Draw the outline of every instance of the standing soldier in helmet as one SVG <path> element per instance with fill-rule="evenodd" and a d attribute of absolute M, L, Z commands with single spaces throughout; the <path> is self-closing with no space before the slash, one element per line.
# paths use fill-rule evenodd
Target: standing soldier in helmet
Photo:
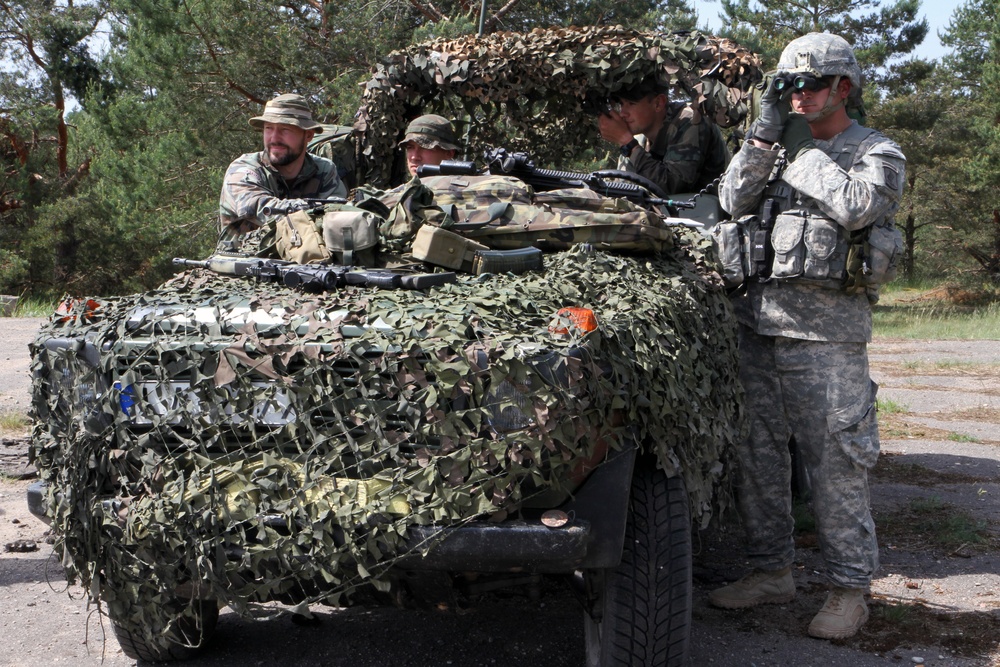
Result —
<path fill-rule="evenodd" d="M 861 73 L 850 45 L 839 36 L 813 32 L 790 42 L 782 53 L 776 74 L 762 96 L 760 116 L 721 180 L 719 196 L 723 207 L 746 224 L 757 251 L 756 273 L 733 301 L 739 322 L 740 372 L 751 420 L 750 435 L 739 449 L 738 503 L 747 534 L 748 556 L 755 570 L 737 582 L 711 592 L 709 601 L 723 608 L 741 608 L 791 601 L 796 591 L 790 568 L 794 555 L 789 439 L 794 436 L 809 479 L 821 553 L 832 590 L 807 630 L 811 636 L 827 639 L 851 637 L 869 618 L 865 596 L 878 563 L 877 541 L 870 511 L 867 472 L 875 463 L 880 449 L 875 410 L 877 386 L 870 380 L 867 351 L 872 329 L 871 305 L 877 298 L 878 284 L 892 278 L 900 238 L 892 220 L 903 190 L 905 159 L 898 146 L 879 132 L 862 127 L 848 116 L 847 104 L 861 95 Z"/>

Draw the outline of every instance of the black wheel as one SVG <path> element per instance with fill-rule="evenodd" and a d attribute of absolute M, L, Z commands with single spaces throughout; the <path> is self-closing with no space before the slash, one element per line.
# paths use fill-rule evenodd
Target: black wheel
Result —
<path fill-rule="evenodd" d="M 586 652 L 586 664 L 590 667 L 635 666 L 676 667 L 687 664 L 692 603 L 691 528 L 687 496 L 681 477 L 670 478 L 651 465 L 637 466 L 632 482 L 629 514 L 621 563 L 617 567 L 587 573 L 589 589 L 596 594 L 596 604 L 584 613 Z"/>
<path fill-rule="evenodd" d="M 178 601 L 167 605 L 162 609 L 171 619 L 165 645 L 147 636 L 147 629 L 136 624 L 136 618 L 111 619 L 113 630 L 125 654 L 130 658 L 152 662 L 162 662 L 184 660 L 194 657 L 203 647 L 215 630 L 219 615 L 218 605 L 212 600 L 195 600 L 193 601 Z"/>

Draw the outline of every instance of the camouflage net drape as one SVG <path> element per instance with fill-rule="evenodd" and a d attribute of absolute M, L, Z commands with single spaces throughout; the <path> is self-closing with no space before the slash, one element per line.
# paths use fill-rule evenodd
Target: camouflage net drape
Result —
<path fill-rule="evenodd" d="M 408 118 L 430 111 L 470 121 L 468 155 L 477 158 L 486 147 L 501 145 L 530 153 L 543 165 L 565 165 L 582 146 L 599 146 L 595 117 L 585 117 L 582 104 L 586 98 L 603 98 L 653 75 L 673 89 L 673 99 L 690 99 L 697 109 L 724 127 L 737 125 L 747 112 L 748 91 L 761 77 L 759 57 L 730 40 L 699 33 L 649 33 L 616 27 L 537 29 L 529 33 L 495 33 L 481 37 L 470 36 L 452 40 L 438 39 L 390 54 L 367 84 L 355 126 L 361 133 L 360 155 L 363 172 L 361 181 L 383 188 L 390 180 L 391 161 L 386 160 L 401 137 Z"/>
<path fill-rule="evenodd" d="M 178 585 L 196 583 L 197 595 L 227 603 L 242 614 L 254 614 L 254 602 L 299 591 L 307 602 L 346 603 L 359 585 L 388 586 L 388 567 L 401 555 L 410 525 L 455 525 L 475 518 L 508 516 L 542 492 L 560 488 L 574 463 L 593 453 L 598 433 L 613 447 L 631 435 L 669 471 L 683 473 L 696 515 L 704 522 L 726 497 L 713 495 L 741 426 L 732 314 L 714 273 L 705 263 L 707 241 L 694 232 L 679 230 L 675 249 L 663 257 L 629 257 L 582 249 L 546 255 L 546 272 L 464 279 L 433 292 L 433 308 L 424 292 L 350 288 L 320 295 L 198 271 L 182 274 L 157 291 L 131 297 L 74 303 L 45 327 L 33 346 L 33 454 L 42 478 L 49 483 L 49 502 L 64 566 L 114 617 L 139 619 L 155 637 L 165 627 L 157 609 L 177 595 Z M 555 335 L 548 330 L 555 312 L 568 304 L 593 307 L 601 327 L 585 337 Z M 513 407 L 528 419 L 500 429 L 485 422 L 492 409 Z M 526 373 L 542 365 L 563 381 L 524 388 Z M 41 345 L 51 336 L 79 341 L 59 348 Z M 627 428 L 611 428 L 608 415 L 619 412 Z M 90 354 L 84 340 L 104 353 Z M 123 502 L 102 505 L 108 496 Z"/>

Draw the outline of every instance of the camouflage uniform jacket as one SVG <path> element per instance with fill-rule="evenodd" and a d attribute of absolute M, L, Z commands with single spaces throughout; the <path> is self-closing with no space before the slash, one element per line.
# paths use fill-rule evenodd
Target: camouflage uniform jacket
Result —
<path fill-rule="evenodd" d="M 258 227 L 267 225 L 274 217 L 310 207 L 305 199 L 322 199 L 334 197 L 347 198 L 347 188 L 339 178 L 336 167 L 331 160 L 307 153 L 301 171 L 293 181 L 287 182 L 270 163 L 264 151 L 242 155 L 231 163 L 225 175 L 220 201 L 220 225 L 224 229 L 233 223 L 248 222 Z"/>
<path fill-rule="evenodd" d="M 800 206 L 818 209 L 848 232 L 890 220 L 898 207 L 904 183 L 905 158 L 897 145 L 882 134 L 852 122 L 851 126 L 829 141 L 814 140 L 818 150 L 804 150 L 795 161 L 783 166 L 783 151 L 762 149 L 748 142 L 737 153 L 720 183 L 719 194 L 722 207 L 735 217 L 761 212 L 765 188 L 774 174 L 793 189 L 792 199 Z M 738 319 L 761 335 L 824 341 L 851 342 L 869 342 L 872 330 L 871 307 L 865 293 L 849 295 L 844 291 L 802 282 L 773 280 L 765 283 L 750 282 L 746 294 L 734 301 Z"/>
<path fill-rule="evenodd" d="M 659 185 L 668 194 L 696 192 L 722 174 L 730 160 L 730 154 L 718 126 L 703 117 L 700 122 L 695 123 L 694 112 L 688 104 L 674 102 L 668 107 L 666 117 L 660 131 L 650 145 L 648 138 L 640 141 L 640 146 L 633 150 L 630 157 L 619 159 L 619 168 L 646 177 Z"/>

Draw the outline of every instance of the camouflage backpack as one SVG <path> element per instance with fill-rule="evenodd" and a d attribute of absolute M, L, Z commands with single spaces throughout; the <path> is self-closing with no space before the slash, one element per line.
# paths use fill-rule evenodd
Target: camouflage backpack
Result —
<path fill-rule="evenodd" d="M 454 221 L 453 231 L 493 249 L 513 249 L 534 247 L 547 251 L 564 250 L 581 243 L 589 243 L 600 248 L 636 252 L 659 252 L 669 247 L 674 235 L 660 216 L 625 199 L 606 197 L 588 188 L 571 188 L 538 192 L 519 179 L 507 176 L 486 174 L 471 176 L 437 176 L 421 180 L 434 194 L 434 200 Z"/>

